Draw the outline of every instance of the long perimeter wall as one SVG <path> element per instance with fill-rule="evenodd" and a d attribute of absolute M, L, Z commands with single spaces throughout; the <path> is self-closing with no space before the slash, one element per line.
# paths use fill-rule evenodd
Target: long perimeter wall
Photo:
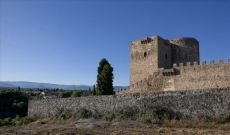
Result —
<path fill-rule="evenodd" d="M 147 106 L 163 106 L 173 110 L 176 112 L 180 112 L 181 114 L 186 115 L 193 117 L 202 116 L 219 116 L 223 115 L 230 114 L 230 87 L 226 88 L 220 88 L 203 90 L 179 91 L 172 91 L 151 93 L 139 94 L 111 95 L 113 96 L 94 96 L 74 98 L 49 99 L 43 100 L 30 100 L 28 108 L 28 116 L 33 118 L 34 117 L 44 117 L 51 116 L 57 114 L 60 110 L 64 110 L 67 112 L 73 113 L 82 108 L 95 112 L 96 111 L 101 114 L 106 114 L 113 111 L 118 110 L 124 109 L 128 107 L 135 107 L 139 111 L 145 111 L 148 109 Z"/>
<path fill-rule="evenodd" d="M 219 61 L 216 65 L 212 59 L 212 62 L 211 60 L 209 65 L 206 65 L 206 64 L 205 60 L 201 65 L 197 65 L 197 64 L 195 61 L 193 65 L 191 65 L 188 62 L 186 66 L 181 65 L 177 67 L 177 65 L 174 65 L 175 74 L 176 74 L 173 78 L 175 90 L 181 90 L 200 89 L 214 88 L 225 87 L 230 87 L 230 60 L 229 58 L 228 63 L 224 63 L 223 60 L 219 60 Z M 177 72 L 178 70 L 178 74 Z"/>
<path fill-rule="evenodd" d="M 169 69 L 159 69 L 158 72 L 154 72 L 154 73 L 149 75 L 141 80 L 124 89 L 119 90 L 116 94 L 135 93 L 143 93 L 150 92 L 163 91 L 167 91 L 174 90 L 172 91 L 181 90 L 185 90 L 206 89 L 217 88 L 226 87 L 230 87 L 230 60 L 229 58 L 227 63 L 224 63 L 222 59 L 218 61 L 220 62 L 216 63 L 212 59 L 209 64 L 206 64 L 206 60 L 205 62 L 204 60 L 200 66 L 197 62 L 192 63 L 188 62 L 186 64 L 180 63 L 179 65 L 175 64 L 173 64 L 173 68 Z"/>

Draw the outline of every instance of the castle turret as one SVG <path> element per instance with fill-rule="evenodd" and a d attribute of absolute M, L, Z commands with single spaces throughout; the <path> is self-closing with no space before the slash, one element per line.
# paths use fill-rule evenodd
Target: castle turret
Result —
<path fill-rule="evenodd" d="M 130 44 L 130 86 L 134 83 L 135 83 L 144 78 L 151 72 L 152 72 L 158 69 L 158 65 L 157 60 L 158 56 L 157 38 L 155 37 L 147 37 L 139 40 L 133 41 Z"/>
<path fill-rule="evenodd" d="M 137 40 L 130 43 L 130 85 L 131 85 L 145 78 L 150 74 L 154 73 L 152 72 L 157 72 L 159 68 L 170 68 L 172 67 L 171 56 L 171 46 L 169 41 L 164 39 L 159 36 L 151 36 L 153 37 L 148 37 Z"/>
<path fill-rule="evenodd" d="M 172 61 L 173 65 L 174 63 L 178 64 L 181 63 L 185 64 L 187 62 L 192 62 L 190 63 L 196 62 L 200 63 L 199 56 L 199 43 L 195 38 L 187 37 L 181 37 L 183 38 L 179 38 L 170 40 L 172 50 L 171 48 L 171 52 Z"/>

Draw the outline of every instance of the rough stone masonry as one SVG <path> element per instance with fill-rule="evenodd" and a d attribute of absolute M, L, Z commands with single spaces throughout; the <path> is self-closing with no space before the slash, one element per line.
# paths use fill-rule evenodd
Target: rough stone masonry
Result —
<path fill-rule="evenodd" d="M 99 113 L 103 115 L 114 111 L 124 109 L 128 107 L 132 107 L 139 111 L 146 111 L 148 108 L 148 106 L 161 106 L 166 107 L 182 114 L 193 117 L 204 116 L 216 117 L 230 114 L 230 88 L 218 88 L 214 89 L 182 91 L 172 91 L 138 94 L 113 95 L 109 96 L 95 96 L 72 98 L 51 99 L 39 100 L 29 100 L 28 115 L 30 117 L 43 117 L 52 116 L 56 114 L 61 110 L 70 113 L 74 113 L 80 109 L 84 108 L 93 112 L 97 111 Z"/>
<path fill-rule="evenodd" d="M 223 87 L 230 87 L 230 59 L 225 63 L 220 59 L 217 64 L 212 59 L 208 65 L 205 60 L 200 64 L 199 42 L 194 38 L 189 37 L 185 37 L 169 40 L 164 39 L 159 36 L 151 36 L 153 37 L 148 37 L 138 40 L 130 42 L 130 86 L 126 88 L 120 90 L 116 92 L 116 94 L 135 93 L 141 93 L 161 91 L 169 91 L 184 90 L 207 89 Z"/>

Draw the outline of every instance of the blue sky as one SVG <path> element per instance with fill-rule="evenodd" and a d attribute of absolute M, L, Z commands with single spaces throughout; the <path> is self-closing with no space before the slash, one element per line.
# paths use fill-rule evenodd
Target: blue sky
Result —
<path fill-rule="evenodd" d="M 71 0 L 67 1 L 55 0 L 23 0 L 16 1 L 10 0 L 0 0 L 0 81 L 24 81 L 41 82 L 61 84 L 95 84 L 96 80 L 98 63 L 102 58 L 106 58 L 110 63 L 114 69 L 114 85 L 129 85 L 129 44 L 130 42 L 144 37 L 158 35 L 166 39 L 182 37 L 195 37 L 200 43 L 200 60 L 209 62 L 211 60 L 217 61 L 222 58 L 225 63 L 230 56 L 230 1 L 226 0 L 218 0 L 188 1 L 176 0 L 172 1 L 166 0 L 151 0 L 138 0 L 111 1 L 101 0 L 96 1 L 90 0 Z"/>

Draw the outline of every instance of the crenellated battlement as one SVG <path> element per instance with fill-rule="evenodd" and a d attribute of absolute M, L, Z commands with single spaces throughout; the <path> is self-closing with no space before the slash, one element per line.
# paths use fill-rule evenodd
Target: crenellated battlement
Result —
<path fill-rule="evenodd" d="M 175 62 L 173 65 L 173 68 L 183 68 L 192 67 L 196 67 L 211 66 L 216 66 L 229 65 L 230 63 L 230 59 L 226 59 L 228 60 L 227 63 L 224 63 L 224 61 L 220 59 L 217 64 L 216 62 L 215 64 L 215 61 L 214 60 L 210 60 L 209 64 L 206 63 L 206 61 L 202 61 L 202 62 L 199 66 L 197 62 L 192 62 L 194 63 L 188 62 L 187 62 L 185 66 L 183 63 L 179 63 L 179 64 L 178 66 Z"/>
<path fill-rule="evenodd" d="M 202 66 L 206 65 L 206 61 L 202 61 Z"/>
<path fill-rule="evenodd" d="M 116 94 L 137 93 L 135 92 L 142 93 L 153 91 L 172 90 L 188 89 L 205 88 L 214 88 L 218 87 L 222 85 L 226 87 L 230 87 L 230 59 L 228 59 L 226 64 L 223 60 L 219 60 L 216 64 L 214 60 L 210 60 L 210 61 L 207 65 L 206 61 L 204 61 L 199 65 L 198 66 L 198 62 L 187 62 L 186 64 L 182 63 L 177 64 L 173 64 L 173 67 L 170 69 L 159 68 L 158 71 L 147 75 L 146 78 L 141 79 L 138 81 L 130 85 L 129 87 L 123 88 L 117 91 Z M 195 83 L 197 82 L 194 80 L 199 80 L 199 83 Z M 195 78 L 193 77 L 199 73 L 199 76 L 195 76 Z M 220 76 L 221 74 L 225 74 L 225 76 Z M 182 81 L 177 81 L 178 79 Z M 207 73 L 209 74 L 204 74 Z"/>

